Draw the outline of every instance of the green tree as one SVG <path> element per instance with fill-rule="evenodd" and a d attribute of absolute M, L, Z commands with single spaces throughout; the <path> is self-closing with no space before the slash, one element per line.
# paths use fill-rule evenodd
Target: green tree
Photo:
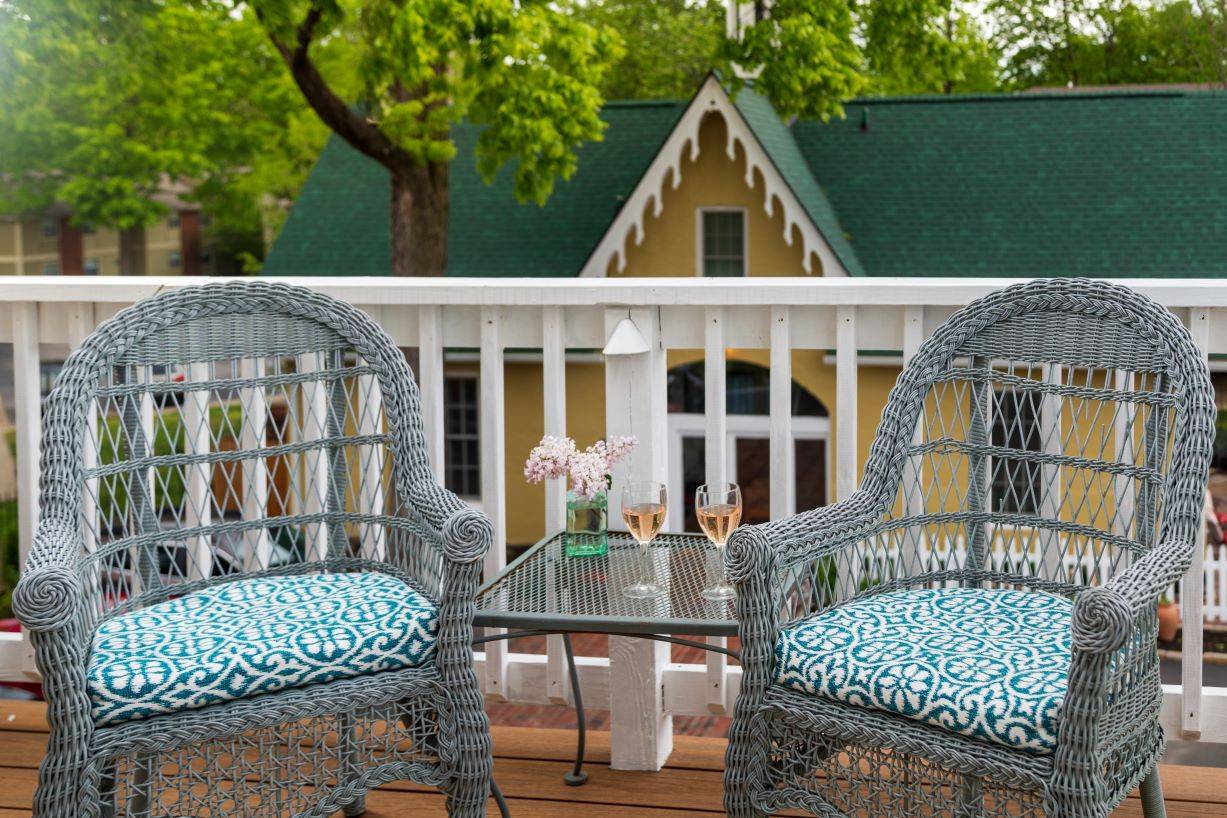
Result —
<path fill-rule="evenodd" d="M 325 125 L 359 151 L 386 166 L 391 178 L 392 273 L 396 275 L 442 275 L 446 266 L 448 210 L 448 166 L 456 151 L 449 131 L 461 118 L 483 127 L 476 146 L 479 171 L 489 179 L 508 161 L 514 165 L 515 192 L 520 199 L 544 202 L 558 177 L 567 178 L 576 168 L 575 150 L 585 141 L 599 138 L 604 126 L 598 115 L 602 100 L 599 89 L 608 68 L 622 55 L 617 37 L 586 24 L 555 3 L 544 0 L 352 0 L 251 0 L 250 4 L 307 102 Z M 361 87 L 355 105 L 341 93 L 317 55 L 320 44 L 340 36 L 350 37 Z"/>
<path fill-rule="evenodd" d="M 843 114 L 842 102 L 852 98 L 866 87 L 867 79 L 861 46 L 856 39 L 857 20 L 855 6 L 843 0 L 778 0 L 769 4 L 759 0 L 753 4 L 753 20 L 742 26 L 740 37 L 726 40 L 724 55 L 743 72 L 754 76 L 755 89 L 769 98 L 780 114 L 827 120 Z"/>
<path fill-rule="evenodd" d="M 574 6 L 574 16 L 599 30 L 612 30 L 619 34 L 625 44 L 625 54 L 608 71 L 600 89 L 605 99 L 673 99 L 689 97 L 713 68 L 723 68 L 720 53 L 725 35 L 725 4 L 720 0 L 607 0 Z"/>
<path fill-rule="evenodd" d="M 1071 28 L 1049 28 L 1047 37 L 1036 37 L 1009 52 L 1004 77 L 1008 86 L 1024 88 L 1034 86 L 1200 83 L 1223 85 L 1227 82 L 1227 2 L 1223 0 L 1179 0 L 1152 6 L 1126 0 L 1080 1 L 1071 7 Z M 1014 21 L 1014 29 L 1006 25 L 1001 34 L 1003 41 L 1033 27 L 1025 21 L 1051 12 L 1056 7 L 1027 0 L 999 0 L 992 8 L 999 14 L 1005 11 L 1005 21 Z"/>
<path fill-rule="evenodd" d="M 875 0 L 860 7 L 861 28 L 871 92 L 884 94 L 947 93 L 997 90 L 998 54 L 990 43 L 972 9 L 957 0 Z"/>
<path fill-rule="evenodd" d="M 1004 81 L 1009 85 L 1026 87 L 1042 70 L 1040 65 L 1047 65 L 1052 72 L 1063 78 L 1057 84 L 1080 84 L 1077 44 L 1079 33 L 1092 28 L 1093 0 L 989 0 L 988 11 L 993 18 L 996 42 L 1006 59 Z"/>
<path fill-rule="evenodd" d="M 209 190 L 227 189 L 255 155 L 277 146 L 287 115 L 301 106 L 292 86 L 277 73 L 278 60 L 255 22 L 222 7 L 196 3 L 131 2 L 118 4 L 92 0 L 2 0 L 0 7 L 0 169 L 7 183 L 0 189 L 0 206 L 9 211 L 43 209 L 57 202 L 67 204 L 77 225 L 107 226 L 120 230 L 121 272 L 138 272 L 143 230 L 167 212 L 161 195 L 169 182 L 185 182 Z"/>

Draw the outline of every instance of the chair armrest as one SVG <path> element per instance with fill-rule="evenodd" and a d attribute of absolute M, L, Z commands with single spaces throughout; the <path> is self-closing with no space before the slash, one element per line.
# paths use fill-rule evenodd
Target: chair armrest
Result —
<path fill-rule="evenodd" d="M 859 491 L 845 501 L 830 506 L 803 512 L 782 520 L 737 528 L 731 536 L 724 555 L 727 572 L 737 591 L 736 601 L 743 673 L 739 708 L 747 708 L 760 699 L 770 681 L 774 660 L 774 645 L 778 635 L 782 570 L 792 564 L 829 555 L 857 542 L 862 533 L 881 519 L 881 513 L 872 495 Z"/>
<path fill-rule="evenodd" d="M 1096 654 L 1110 653 L 1122 648 L 1132 633 L 1138 619 L 1155 606 L 1160 595 L 1183 575 L 1191 562 L 1192 550 L 1188 543 L 1169 541 L 1157 546 L 1126 570 L 1117 574 L 1103 586 L 1090 588 L 1078 594 L 1074 603 L 1072 623 L 1074 650 Z"/>
<path fill-rule="evenodd" d="M 443 553 L 446 560 L 456 564 L 466 564 L 479 561 L 485 556 L 493 542 L 494 535 L 493 524 L 484 513 L 468 505 L 452 492 L 431 480 L 422 480 L 411 484 L 406 493 L 409 504 L 422 520 L 439 538 L 443 546 Z"/>
<path fill-rule="evenodd" d="M 13 593 L 13 610 L 20 622 L 31 631 L 40 633 L 61 630 L 71 624 L 84 599 L 84 591 L 79 568 L 81 543 L 79 531 L 71 529 L 60 520 L 45 520 L 38 528 L 25 569 Z"/>
<path fill-rule="evenodd" d="M 876 497 L 859 489 L 852 496 L 835 504 L 798 513 L 783 519 L 737 529 L 729 542 L 725 559 L 731 576 L 735 576 L 743 564 L 746 570 L 763 565 L 762 558 L 751 552 L 765 549 L 771 553 L 771 563 L 774 567 L 785 568 L 792 564 L 833 554 L 860 540 L 870 528 L 881 520 L 882 512 Z M 757 535 L 750 537 L 751 530 Z"/>

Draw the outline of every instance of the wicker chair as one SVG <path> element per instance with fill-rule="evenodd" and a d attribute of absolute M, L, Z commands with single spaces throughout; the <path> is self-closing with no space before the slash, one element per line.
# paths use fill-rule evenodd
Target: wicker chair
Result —
<path fill-rule="evenodd" d="M 450 815 L 484 816 L 492 763 L 488 726 L 472 663 L 472 616 L 482 557 L 492 542 L 491 522 L 436 484 L 427 461 L 418 393 L 403 356 L 380 326 L 351 306 L 300 288 L 263 282 L 236 282 L 181 289 L 144 300 L 100 325 L 67 360 L 43 412 L 41 521 L 13 606 L 29 631 L 47 700 L 51 735 L 34 804 L 35 816 L 313 816 L 362 814 L 367 790 L 402 778 L 445 790 Z"/>
<path fill-rule="evenodd" d="M 944 323 L 906 366 L 890 396 L 858 490 L 844 502 L 735 532 L 725 556 L 738 593 L 743 675 L 726 757 L 726 808 L 736 818 L 796 808 L 821 816 L 1037 816 L 1091 818 L 1105 816 L 1140 783 L 1147 818 L 1165 814 L 1156 764 L 1164 748 L 1156 625 L 1156 599 L 1182 575 L 1203 535 L 1201 516 L 1215 416 L 1207 367 L 1185 328 L 1161 306 L 1122 287 L 1086 280 L 1049 280 L 1015 285 L 967 306 Z"/>

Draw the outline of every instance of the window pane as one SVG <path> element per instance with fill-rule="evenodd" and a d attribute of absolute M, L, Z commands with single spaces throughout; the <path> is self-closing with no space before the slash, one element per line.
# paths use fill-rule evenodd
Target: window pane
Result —
<path fill-rule="evenodd" d="M 713 277 L 745 276 L 745 224 L 744 213 L 737 211 L 703 211 L 702 219 L 703 275 Z"/>
<path fill-rule="evenodd" d="M 705 475 L 705 442 L 703 437 L 682 437 L 682 498 L 669 498 L 670 503 L 681 502 L 684 510 L 683 519 L 683 531 L 694 532 L 700 531 L 695 512 L 695 493 L 698 487 L 706 482 Z"/>
<path fill-rule="evenodd" d="M 445 377 L 444 390 L 445 484 L 448 489 L 461 496 L 477 496 L 480 492 L 480 441 L 478 433 L 478 386 L 476 378 L 466 377 Z"/>
<path fill-rule="evenodd" d="M 795 504 L 797 512 L 825 506 L 827 499 L 826 472 L 826 441 L 817 439 L 800 439 L 795 441 L 794 455 L 795 471 Z"/>
<path fill-rule="evenodd" d="M 769 440 L 765 438 L 736 438 L 735 443 L 735 453 L 737 468 L 737 482 L 740 487 L 743 501 L 742 524 L 758 524 L 770 520 L 770 447 Z"/>

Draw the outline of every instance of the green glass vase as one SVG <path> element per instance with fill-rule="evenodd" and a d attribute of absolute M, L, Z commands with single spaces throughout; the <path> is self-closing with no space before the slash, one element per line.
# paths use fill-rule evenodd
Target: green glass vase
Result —
<path fill-rule="evenodd" d="M 575 557 L 601 556 L 608 553 L 608 494 L 603 491 L 591 499 L 568 490 L 566 508 L 567 512 L 564 539 L 564 552 L 566 556 Z"/>

